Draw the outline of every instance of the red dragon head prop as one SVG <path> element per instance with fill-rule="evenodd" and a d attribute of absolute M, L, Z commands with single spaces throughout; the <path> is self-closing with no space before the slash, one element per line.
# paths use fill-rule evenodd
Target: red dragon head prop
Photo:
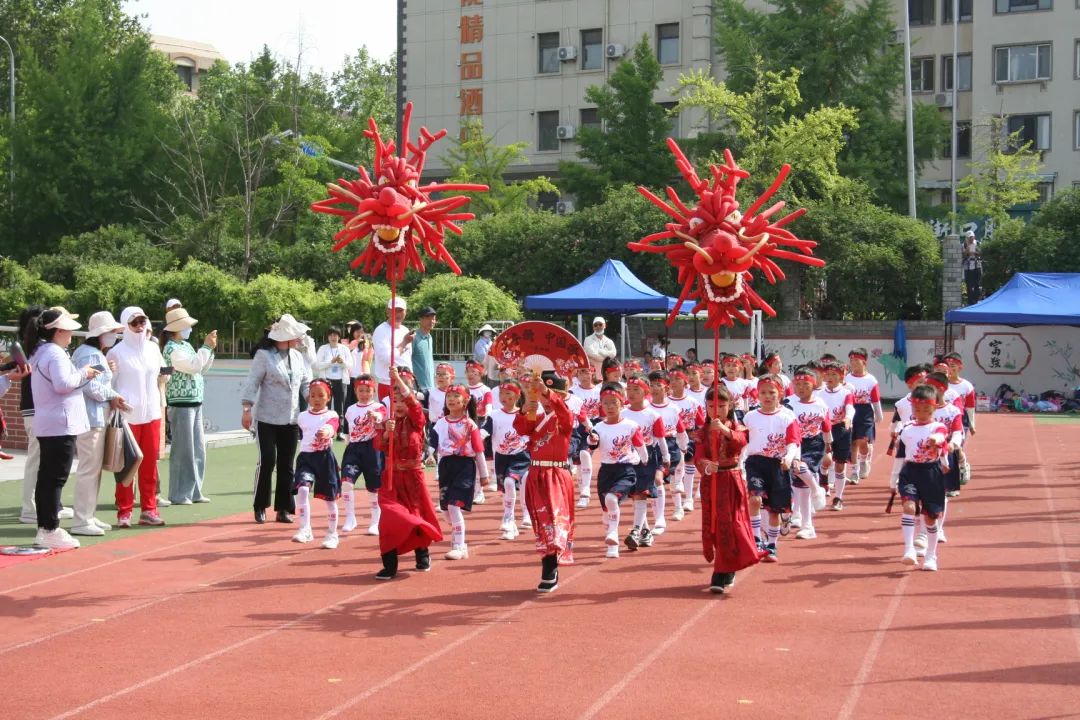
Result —
<path fill-rule="evenodd" d="M 744 212 L 740 211 L 736 195 L 737 183 L 750 175 L 737 165 L 729 149 L 724 151 L 725 165 L 710 165 L 711 181 L 701 178 L 674 140 L 668 139 L 668 146 L 675 157 L 677 167 L 699 199 L 695 207 L 688 207 L 670 186 L 665 189 L 671 205 L 642 186 L 638 191 L 673 219 L 662 231 L 628 244 L 631 250 L 665 254 L 677 271 L 682 291 L 667 323 L 671 325 L 686 299 L 696 300 L 694 312 L 707 308 L 706 328 L 712 329 L 734 325 L 734 321 L 748 322 L 754 310 L 759 309 L 774 317 L 777 312 L 751 288 L 752 271 L 756 269 L 772 284 L 786 276 L 773 259 L 786 259 L 812 266 L 824 266 L 825 261 L 812 256 L 815 242 L 798 238 L 782 227 L 806 213 L 800 209 L 774 221 L 769 219 L 786 205 L 781 200 L 758 214 L 759 209 L 777 192 L 791 168 L 785 163 L 770 187 Z"/>
<path fill-rule="evenodd" d="M 374 119 L 369 119 L 369 127 L 363 134 L 375 142 L 374 165 L 371 176 L 363 166 L 356 168 L 361 178 L 352 181 L 341 179 L 326 186 L 330 197 L 312 204 L 313 212 L 342 216 L 345 227 L 334 236 L 336 252 L 357 240 L 368 240 L 366 247 L 351 263 L 352 268 L 362 267 L 363 274 L 376 276 L 385 270 L 388 281 L 403 280 L 407 268 L 424 273 L 425 268 L 420 251 L 421 245 L 431 259 L 445 263 L 458 275 L 461 270 L 444 246 L 446 230 L 460 236 L 461 230 L 456 222 L 475 218 L 472 213 L 455 212 L 470 201 L 467 196 L 452 196 L 433 199 L 431 194 L 452 191 L 479 192 L 489 190 L 486 185 L 433 183 L 419 187 L 427 150 L 447 133 L 445 129 L 433 134 L 423 127 L 416 143 L 409 141 L 409 129 L 413 105 L 409 102 L 404 109 L 400 149 L 393 141 L 384 142 Z"/>

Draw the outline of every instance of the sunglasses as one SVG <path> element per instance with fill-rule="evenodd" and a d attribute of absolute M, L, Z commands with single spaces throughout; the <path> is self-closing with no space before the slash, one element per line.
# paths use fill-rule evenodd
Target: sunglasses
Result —
<path fill-rule="evenodd" d="M 129 321 L 128 325 L 132 327 L 138 327 L 145 326 L 148 322 L 147 318 L 137 318 Z"/>

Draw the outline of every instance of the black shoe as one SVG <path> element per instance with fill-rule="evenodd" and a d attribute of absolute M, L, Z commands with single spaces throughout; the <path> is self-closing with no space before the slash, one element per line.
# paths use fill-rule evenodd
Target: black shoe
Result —
<path fill-rule="evenodd" d="M 431 565 L 430 552 L 428 548 L 418 548 L 415 552 L 415 556 L 416 562 L 415 569 L 420 572 L 427 572 L 431 570 Z"/>
<path fill-rule="evenodd" d="M 640 534 L 640 546 L 645 547 L 652 547 L 654 540 L 654 534 L 648 527 L 642 527 Z"/>
<path fill-rule="evenodd" d="M 537 587 L 537 592 L 542 593 L 550 593 L 558 588 L 558 572 L 557 568 L 554 572 L 554 576 L 549 579 L 542 578 L 541 581 Z"/>
<path fill-rule="evenodd" d="M 725 582 L 725 577 L 728 573 L 713 573 L 710 584 L 709 589 L 712 593 L 719 594 L 723 594 L 727 586 Z"/>
<path fill-rule="evenodd" d="M 266 513 L 265 509 L 255 509 L 254 512 L 254 518 L 256 523 L 261 524 L 265 523 L 266 517 Z"/>
<path fill-rule="evenodd" d="M 285 511 L 278 511 L 276 515 L 276 522 L 282 523 L 286 523 L 290 524 L 294 522 L 293 517 L 291 514 Z"/>
<path fill-rule="evenodd" d="M 382 554 L 383 568 L 375 575 L 375 579 L 383 581 L 392 579 L 396 576 L 398 568 L 398 555 L 396 550 Z"/>
<path fill-rule="evenodd" d="M 628 549 L 635 552 L 641 544 L 641 538 L 640 529 L 635 525 L 625 539 L 625 543 Z"/>
<path fill-rule="evenodd" d="M 729 573 L 724 573 L 722 574 L 724 577 L 722 581 L 725 590 L 730 590 L 734 586 L 735 582 L 735 575 L 734 571 Z"/>
<path fill-rule="evenodd" d="M 549 593 L 555 590 L 558 586 L 558 559 L 556 554 L 550 554 L 543 557 L 542 562 L 542 570 L 541 581 L 537 587 L 537 592 L 542 593 Z"/>

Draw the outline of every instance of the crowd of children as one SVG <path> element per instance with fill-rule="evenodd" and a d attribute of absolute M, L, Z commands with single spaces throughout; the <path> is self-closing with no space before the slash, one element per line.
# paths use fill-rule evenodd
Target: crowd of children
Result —
<path fill-rule="evenodd" d="M 466 366 L 466 383 L 457 383 L 450 364 L 436 366 L 436 387 L 420 395 L 405 368 L 391 372 L 395 400 L 377 401 L 375 381 L 367 374 L 355 378 L 342 429 L 329 406 L 334 389 L 328 382 L 314 381 L 299 423 L 303 438 L 294 484 L 300 527 L 293 540 L 311 542 L 310 494 L 325 501 L 328 527 L 321 546 L 331 549 L 338 545 L 337 497 L 343 497 L 345 516 L 340 533 L 357 529 L 356 486 L 362 476 L 371 511 L 367 533 L 379 536 L 383 565 L 377 579 L 395 578 L 400 554 L 415 551 L 417 570 L 431 569 L 429 545 L 442 539 L 436 505 L 451 527 L 448 561 L 469 559 L 465 516 L 491 492 L 502 493 L 501 540 L 516 541 L 522 529 L 532 527 L 542 559 L 540 593 L 557 588 L 559 564 L 573 562 L 573 541 L 579 518 L 590 506 L 594 482 L 607 558 L 649 547 L 665 532 L 668 520 L 680 521 L 700 507 L 703 556 L 714 565 L 710 589 L 721 594 L 732 587 L 736 572 L 758 562 L 778 562 L 780 538 L 795 530 L 795 540 L 816 539 L 815 514 L 824 509 L 843 511 L 845 486 L 869 477 L 877 423 L 883 418 L 878 381 L 867 371 L 867 350 L 855 347 L 843 363 L 829 354 L 786 375 L 779 354 L 767 354 L 760 369 L 752 356 L 724 354 L 717 360 L 687 363 L 674 353 L 642 365 L 605 360 L 599 385 L 588 367 L 571 380 L 549 373 L 504 379 L 495 389 L 484 384 L 475 363 Z M 904 374 L 912 393 L 895 404 L 888 454 L 894 456 L 889 487 L 902 504 L 903 563 L 936 571 L 948 505 L 970 474 L 963 440 L 975 430 L 972 386 L 961 378 L 961 356 L 951 353 Z M 425 462 L 434 464 L 439 496 L 433 504 L 424 483 Z M 340 431 L 349 439 L 339 468 L 331 443 Z M 633 516 L 625 535 L 620 531 L 625 504 Z"/>

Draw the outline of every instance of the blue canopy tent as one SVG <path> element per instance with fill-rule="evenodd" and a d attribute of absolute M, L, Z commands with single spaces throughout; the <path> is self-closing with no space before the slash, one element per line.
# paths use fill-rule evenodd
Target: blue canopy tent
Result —
<path fill-rule="evenodd" d="M 660 293 L 649 287 L 634 275 L 622 261 L 607 259 L 596 272 L 573 286 L 551 293 L 526 296 L 524 306 L 526 310 L 557 313 L 605 312 L 622 316 L 641 313 L 668 313 L 675 307 L 677 299 Z M 689 300 L 683 307 L 688 315 L 694 304 Z M 625 320 L 621 324 L 621 338 L 625 344 Z M 625 357 L 625 345 L 622 349 Z"/>
<path fill-rule="evenodd" d="M 1080 326 L 1080 273 L 1017 273 L 1005 285 L 989 297 L 971 306 L 946 312 L 946 323 L 1022 326 L 1031 325 L 1055 325 Z"/>

